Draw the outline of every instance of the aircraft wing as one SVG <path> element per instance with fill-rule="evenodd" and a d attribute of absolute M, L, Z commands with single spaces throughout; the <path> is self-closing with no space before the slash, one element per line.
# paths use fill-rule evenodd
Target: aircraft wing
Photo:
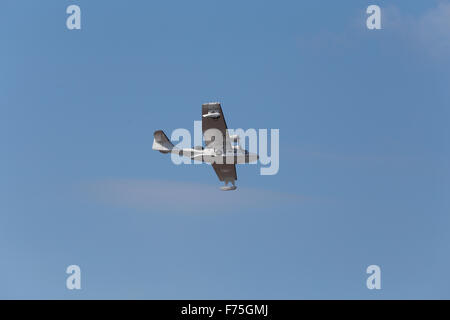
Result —
<path fill-rule="evenodd" d="M 213 163 L 212 165 L 220 181 L 233 181 L 237 180 L 236 168 L 235 164 L 219 164 Z"/>
<path fill-rule="evenodd" d="M 227 131 L 227 127 L 220 103 L 207 103 L 202 105 L 202 131 L 205 138 L 205 142 L 207 147 L 221 150 L 226 152 L 226 150 L 232 150 L 230 139 Z M 210 129 L 217 129 L 221 133 L 222 139 L 209 140 L 205 135 L 205 132 Z"/>

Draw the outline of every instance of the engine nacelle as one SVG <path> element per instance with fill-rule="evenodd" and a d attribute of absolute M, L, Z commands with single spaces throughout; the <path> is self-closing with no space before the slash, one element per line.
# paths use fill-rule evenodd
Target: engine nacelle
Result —
<path fill-rule="evenodd" d="M 240 139 L 238 135 L 230 135 L 230 138 L 232 142 L 239 142 Z"/>
<path fill-rule="evenodd" d="M 202 117 L 205 118 L 209 118 L 216 119 L 220 117 L 220 113 L 218 112 L 210 112 L 212 111 L 208 112 L 208 113 L 203 115 Z"/>

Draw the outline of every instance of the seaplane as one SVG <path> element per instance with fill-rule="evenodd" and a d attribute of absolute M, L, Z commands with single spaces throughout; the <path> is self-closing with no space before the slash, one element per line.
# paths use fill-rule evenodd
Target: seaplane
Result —
<path fill-rule="evenodd" d="M 176 148 L 173 144 L 162 130 L 155 131 L 152 149 L 165 154 L 170 153 L 176 154 L 206 163 L 211 164 L 219 180 L 226 184 L 219 189 L 225 191 L 236 190 L 235 182 L 237 179 L 236 164 L 246 164 L 255 162 L 260 158 L 257 154 L 247 151 L 239 146 L 239 135 L 229 135 L 227 126 L 220 103 L 216 102 L 202 104 L 202 133 L 205 146 L 197 146 L 193 148 Z"/>

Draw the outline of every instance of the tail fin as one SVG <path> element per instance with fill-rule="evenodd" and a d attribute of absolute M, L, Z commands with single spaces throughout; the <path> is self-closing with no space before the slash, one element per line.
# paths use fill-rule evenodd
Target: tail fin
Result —
<path fill-rule="evenodd" d="M 159 130 L 154 132 L 154 139 L 152 149 L 160 151 L 162 153 L 169 153 L 174 147 L 174 146 L 170 141 L 162 130 Z"/>

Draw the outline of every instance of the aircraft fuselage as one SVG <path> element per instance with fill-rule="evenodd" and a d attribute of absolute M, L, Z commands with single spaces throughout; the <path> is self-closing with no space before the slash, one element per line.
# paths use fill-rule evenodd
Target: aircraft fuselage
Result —
<path fill-rule="evenodd" d="M 259 158 L 257 154 L 251 153 L 246 150 L 238 149 L 229 150 L 223 154 L 222 150 L 215 150 L 212 148 L 207 148 L 200 150 L 189 148 L 177 149 L 173 148 L 172 152 L 181 156 L 185 156 L 195 160 L 209 163 L 228 164 L 243 164 L 247 163 L 256 162 Z"/>

